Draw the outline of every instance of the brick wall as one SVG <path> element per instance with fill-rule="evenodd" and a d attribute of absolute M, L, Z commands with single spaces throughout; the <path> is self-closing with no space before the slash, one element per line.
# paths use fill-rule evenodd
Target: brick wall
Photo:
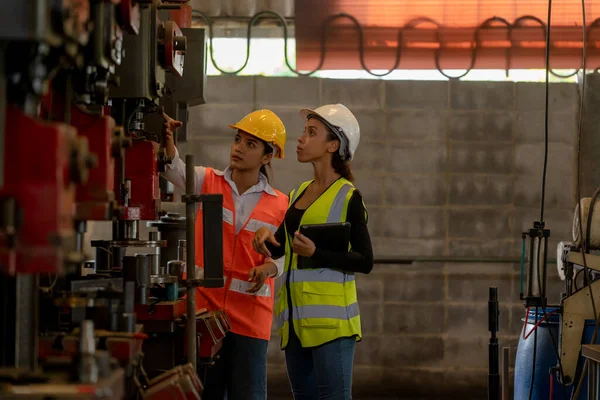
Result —
<path fill-rule="evenodd" d="M 287 159 L 275 163 L 275 186 L 286 192 L 311 176 L 311 167 L 296 162 L 294 150 L 304 122 L 297 115 L 298 108 L 341 102 L 355 113 L 361 125 L 361 143 L 352 166 L 370 214 L 369 226 L 376 256 L 401 256 L 520 257 L 520 233 L 539 217 L 543 154 L 544 84 L 524 83 L 444 82 L 238 77 L 208 77 L 208 104 L 190 110 L 190 142 L 181 145 L 184 151 L 192 151 L 198 162 L 223 168 L 227 163 L 232 132 L 225 126 L 257 108 L 270 108 L 281 117 L 288 131 Z M 519 302 L 519 265 L 474 263 L 421 263 L 412 265 L 377 265 L 371 275 L 358 277 L 359 298 L 363 318 L 364 340 L 358 344 L 355 363 L 355 393 L 372 395 L 390 390 L 396 394 L 471 392 L 484 396 L 487 376 L 487 299 L 489 286 L 499 287 L 501 306 L 501 346 L 512 346 L 513 362 L 523 309 Z M 552 233 L 550 253 L 553 257 L 556 241 L 570 238 L 574 191 L 577 88 L 575 84 L 552 84 L 551 93 L 550 146 L 545 219 Z M 269 380 L 270 392 L 289 392 L 282 352 L 278 350 L 278 338 L 275 333 L 270 346 Z M 555 297 L 561 288 L 553 279 Z M 551 276 L 555 276 L 555 265 L 550 265 Z"/>
<path fill-rule="evenodd" d="M 226 125 L 263 106 L 277 112 L 288 129 L 287 159 L 274 161 L 275 186 L 285 192 L 312 176 L 311 167 L 295 161 L 295 141 L 304 127 L 297 108 L 339 102 L 346 104 L 356 115 L 361 125 L 361 143 L 352 167 L 370 214 L 369 226 L 376 256 L 399 256 L 520 257 L 520 233 L 539 218 L 544 128 L 544 84 L 524 83 L 442 82 L 239 77 L 208 77 L 208 104 L 191 109 L 189 142 L 180 144 L 181 155 L 191 151 L 199 164 L 225 168 L 233 133 Z M 507 264 L 425 262 L 411 265 L 376 265 L 371 275 L 357 277 L 365 340 L 357 345 L 354 392 L 369 399 L 379 393 L 390 392 L 395 395 L 470 393 L 476 398 L 485 398 L 487 371 L 487 299 L 489 286 L 498 286 L 501 305 L 501 346 L 512 346 L 513 363 L 523 310 L 519 300 L 519 265 Z M 556 241 L 571 239 L 572 208 L 575 203 L 575 142 L 578 90 L 575 84 L 552 84 L 551 89 L 551 112 L 549 158 L 545 221 L 553 233 L 549 254 L 554 259 Z M 275 334 L 269 348 L 269 394 L 289 393 L 284 360 Z M 560 290 L 553 264 L 549 266 L 555 300 Z"/>

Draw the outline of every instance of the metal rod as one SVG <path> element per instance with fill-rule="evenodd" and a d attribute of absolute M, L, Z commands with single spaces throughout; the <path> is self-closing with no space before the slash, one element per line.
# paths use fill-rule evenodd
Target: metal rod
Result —
<path fill-rule="evenodd" d="M 452 263 L 496 263 L 519 264 L 521 263 L 521 259 L 505 258 L 465 257 L 439 256 L 441 257 L 431 256 L 433 257 L 413 256 L 381 256 L 374 259 L 374 264 L 402 264 L 425 263 L 433 263 L 437 262 Z M 550 264 L 556 264 L 556 259 L 547 261 Z"/>
<path fill-rule="evenodd" d="M 0 160 L 5 160 L 5 142 L 6 128 L 5 124 L 7 96 L 6 91 L 6 80 L 7 78 L 4 71 L 5 67 L 4 63 L 0 63 Z M 2 189 L 4 185 L 4 162 L 0 162 L 0 189 Z M 0 57 L 1 55 L 3 60 L 5 55 L 4 47 L 4 43 L 0 47 Z"/>
<path fill-rule="evenodd" d="M 187 341 L 187 361 L 192 363 L 195 372 L 197 369 L 197 353 L 196 348 L 197 344 L 196 337 L 196 287 L 187 286 L 187 319 L 186 323 Z M 188 280 L 195 279 L 195 218 L 196 204 L 189 201 L 186 205 L 186 244 L 187 254 L 186 271 Z M 186 155 L 186 191 L 188 196 L 195 196 L 195 176 L 194 159 L 193 155 Z"/>
<path fill-rule="evenodd" d="M 511 400 L 510 391 L 510 374 L 509 370 L 510 366 L 510 347 L 503 347 L 502 352 L 502 375 L 501 382 L 502 396 L 502 400 Z"/>
<path fill-rule="evenodd" d="M 489 342 L 489 362 L 488 385 L 488 400 L 500 400 L 500 383 L 498 351 L 498 339 L 496 334 L 498 331 L 498 317 L 499 313 L 498 304 L 498 295 L 496 287 L 490 287 L 489 290 L 488 313 L 488 329 L 491 334 Z"/>

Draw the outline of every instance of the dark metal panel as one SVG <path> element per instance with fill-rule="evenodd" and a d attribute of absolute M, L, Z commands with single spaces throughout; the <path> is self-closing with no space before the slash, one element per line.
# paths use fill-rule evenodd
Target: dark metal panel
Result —
<path fill-rule="evenodd" d="M 182 33 L 186 38 L 187 46 L 185 54 L 183 78 L 176 77 L 171 74 L 167 74 L 167 95 L 173 101 L 177 103 L 187 103 L 188 106 L 193 106 L 205 104 L 206 72 L 207 55 L 206 48 L 206 33 L 205 29 L 195 28 L 182 28 Z"/>

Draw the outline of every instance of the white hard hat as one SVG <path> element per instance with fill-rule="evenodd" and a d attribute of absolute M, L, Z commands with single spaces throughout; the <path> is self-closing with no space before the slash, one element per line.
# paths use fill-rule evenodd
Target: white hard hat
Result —
<path fill-rule="evenodd" d="M 360 129 L 358 121 L 349 109 L 345 106 L 341 104 L 324 105 L 315 109 L 303 109 L 299 110 L 299 114 L 305 119 L 311 116 L 316 116 L 325 122 L 334 132 L 339 138 L 341 142 L 340 149 L 340 154 L 343 160 L 352 161 L 360 140 Z"/>

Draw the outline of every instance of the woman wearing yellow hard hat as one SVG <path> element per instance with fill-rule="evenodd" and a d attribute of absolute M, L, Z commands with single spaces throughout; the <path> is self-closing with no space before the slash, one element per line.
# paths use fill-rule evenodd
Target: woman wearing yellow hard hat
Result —
<path fill-rule="evenodd" d="M 360 193 L 354 186 L 349 163 L 353 159 L 360 140 L 360 128 L 357 120 L 350 110 L 342 104 L 329 104 L 313 109 L 303 109 L 298 112 L 305 121 L 304 131 L 298 140 L 297 157 L 299 162 L 313 164 L 314 179 L 306 182 L 290 193 L 289 207 L 284 222 L 274 234 L 262 228 L 256 233 L 253 245 L 257 252 L 276 259 L 285 258 L 283 284 L 278 293 L 275 314 L 294 399 L 321 399 L 350 400 L 352 396 L 352 372 L 355 344 L 362 336 L 355 277 L 356 273 L 369 274 L 373 267 L 373 252 L 367 224 L 367 212 Z M 317 244 L 300 230 L 311 228 L 329 229 L 328 236 Z"/>
<path fill-rule="evenodd" d="M 231 147 L 229 165 L 224 171 L 202 166 L 195 167 L 197 193 L 223 193 L 223 240 L 224 256 L 223 260 L 225 288 L 198 288 L 196 309 L 224 310 L 231 324 L 231 330 L 224 339 L 219 358 L 214 366 L 207 368 L 202 399 L 207 400 L 230 400 L 266 400 L 266 389 L 267 347 L 271 332 L 274 300 L 274 278 L 282 274 L 283 260 L 275 261 L 254 251 L 252 245 L 255 232 L 262 227 L 275 232 L 283 220 L 287 207 L 288 197 L 270 186 L 266 170 L 272 158 L 283 158 L 286 139 L 285 127 L 279 118 L 270 110 L 258 110 L 247 115 L 238 122 L 228 126 L 236 130 Z M 163 176 L 178 187 L 185 190 L 186 168 L 174 144 L 173 133 L 181 124 L 165 115 L 164 131 L 167 155 L 173 159 Z M 196 221 L 196 268 L 197 278 L 203 277 L 202 212 L 200 208 Z"/>

